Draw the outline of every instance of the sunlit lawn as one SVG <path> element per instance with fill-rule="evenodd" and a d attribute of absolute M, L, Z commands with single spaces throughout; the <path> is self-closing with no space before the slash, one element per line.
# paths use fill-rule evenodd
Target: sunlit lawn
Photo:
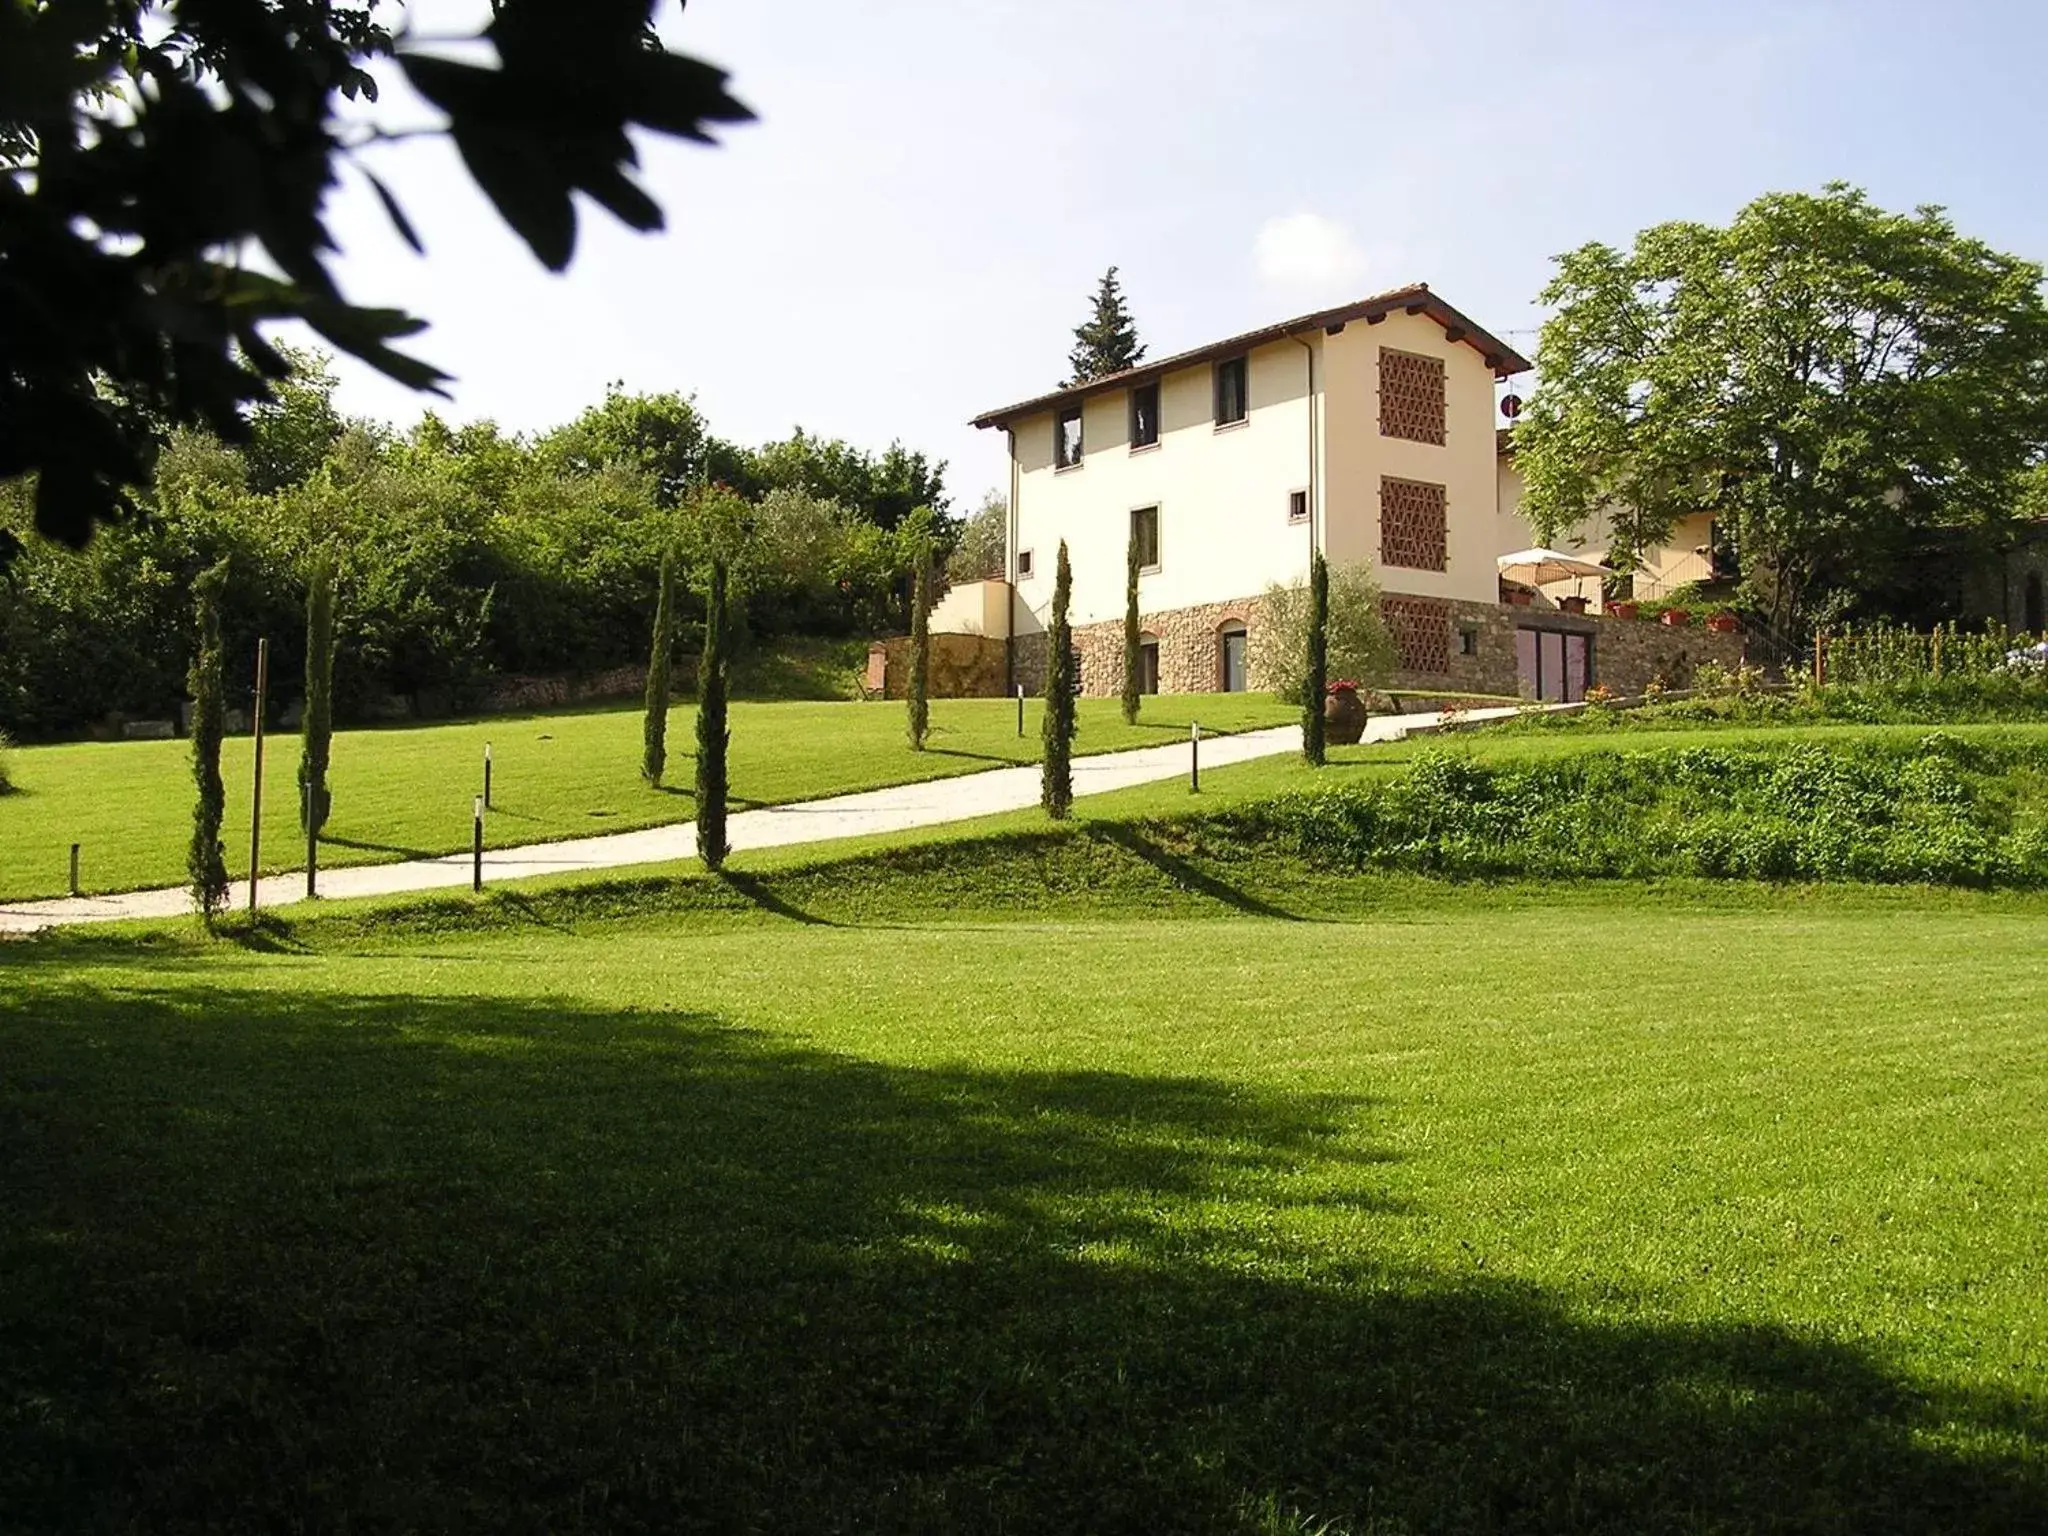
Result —
<path fill-rule="evenodd" d="M 1121 881 L 1152 869 L 1137 848 L 1127 876 L 1060 869 L 1056 853 L 974 863 L 932 888 L 813 871 L 736 878 L 726 913 L 687 904 L 607 923 L 536 905 L 529 923 L 479 932 L 419 919 L 265 929 L 253 948 L 96 938 L 0 948 L 0 1524 L 27 1528 L 1404 1531 L 2021 1531 L 2048 1528 L 2048 1207 L 2048 903 L 2035 897 L 1385 885 L 1389 909 L 1348 923 L 1242 917 L 1292 906 L 1283 886 L 1232 890 L 1194 871 L 1149 921 L 1116 917 Z M 1027 888 L 1051 892 L 1036 920 L 1014 920 Z"/>
<path fill-rule="evenodd" d="M 485 743 L 494 755 L 492 844 L 504 846 L 687 820 L 693 816 L 694 708 L 680 706 L 669 716 L 667 789 L 649 788 L 640 778 L 642 716 L 637 709 L 509 717 L 447 725 L 342 732 L 334 744 L 332 778 L 334 810 L 319 853 L 324 866 L 375 862 L 466 849 Z M 82 843 L 82 884 L 91 892 L 180 883 L 183 878 L 193 798 L 186 742 L 134 742 L 20 748 L 11 753 L 17 792 L 0 798 L 0 900 L 64 894 L 70 843 Z M 1041 704 L 1028 700 L 1024 733 L 1017 733 L 1015 705 L 1001 700 L 935 700 L 930 751 L 909 750 L 902 703 L 740 703 L 731 712 L 731 788 L 737 806 L 783 803 L 1038 760 Z M 1082 700 L 1077 752 L 1110 751 L 1180 738 L 1193 718 L 1217 731 L 1282 723 L 1293 713 L 1267 696 L 1239 694 L 1151 698 L 1138 725 L 1124 725 L 1114 700 Z M 272 735 L 266 750 L 263 863 L 267 871 L 304 866 L 297 808 L 297 737 Z M 252 743 L 240 737 L 225 745 L 227 852 L 231 873 L 247 874 Z"/>

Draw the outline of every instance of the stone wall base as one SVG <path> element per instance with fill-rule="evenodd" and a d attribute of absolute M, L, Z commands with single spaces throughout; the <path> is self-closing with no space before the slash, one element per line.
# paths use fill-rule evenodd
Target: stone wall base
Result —
<path fill-rule="evenodd" d="M 1005 693 L 1006 642 L 1000 637 L 951 633 L 934 633 L 929 636 L 930 649 L 928 698 L 1002 697 Z M 892 699 L 906 698 L 908 689 L 910 637 L 898 635 L 882 643 L 887 653 L 882 696 Z"/>

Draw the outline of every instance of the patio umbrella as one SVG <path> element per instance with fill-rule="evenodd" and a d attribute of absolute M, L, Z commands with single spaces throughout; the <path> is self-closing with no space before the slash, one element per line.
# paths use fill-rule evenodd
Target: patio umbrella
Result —
<path fill-rule="evenodd" d="M 1497 560 L 1500 575 L 1508 579 L 1539 587 L 1552 582 L 1581 577 L 1614 574 L 1611 568 L 1599 562 L 1548 548 L 1533 548 L 1499 556 Z"/>

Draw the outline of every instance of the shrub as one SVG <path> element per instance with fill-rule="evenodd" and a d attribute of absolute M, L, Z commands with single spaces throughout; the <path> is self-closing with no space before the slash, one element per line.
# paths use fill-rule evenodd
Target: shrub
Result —
<path fill-rule="evenodd" d="M 929 628 L 933 552 L 925 538 L 912 537 L 912 601 L 908 687 L 906 691 L 907 720 L 906 727 L 909 744 L 914 751 L 924 751 L 929 728 L 930 632 Z"/>
<path fill-rule="evenodd" d="M 13 744 L 12 740 L 4 730 L 0 730 L 0 794 L 10 793 L 14 788 L 11 776 L 10 749 Z"/>
<path fill-rule="evenodd" d="M 726 828 L 727 813 L 729 728 L 727 724 L 728 672 L 728 571 L 722 558 L 710 560 L 703 647 L 698 667 L 698 707 L 696 723 L 696 773 L 695 786 L 697 851 L 707 869 L 719 871 L 729 851 Z"/>
<path fill-rule="evenodd" d="M 644 701 L 642 778 L 651 785 L 660 787 L 666 767 L 666 729 L 671 700 L 671 686 L 677 602 L 676 560 L 673 551 L 664 551 L 661 560 Z"/>
<path fill-rule="evenodd" d="M 1071 766 L 1071 750 L 1076 727 L 1074 693 L 1077 680 L 1068 614 L 1071 590 L 1071 569 L 1065 540 L 1059 544 L 1048 640 L 1041 785 L 1041 806 L 1053 820 L 1064 819 L 1069 813 L 1073 797 Z"/>
<path fill-rule="evenodd" d="M 1329 567 L 1329 584 L 1326 663 L 1329 675 L 1357 680 L 1363 688 L 1383 685 L 1393 672 L 1394 646 L 1381 614 L 1380 591 L 1369 563 L 1343 563 Z M 1254 628 L 1252 664 L 1259 685 L 1290 705 L 1304 699 L 1315 598 L 1306 582 L 1287 586 L 1269 585 L 1263 599 L 1262 622 Z"/>
<path fill-rule="evenodd" d="M 196 790 L 193 831 L 188 853 L 188 874 L 195 907 L 209 929 L 226 905 L 230 889 L 221 834 L 225 797 L 220 761 L 224 725 L 223 672 L 220 595 L 229 571 L 225 559 L 201 574 L 195 583 L 196 642 L 188 679 L 192 701 L 191 756 Z"/>
<path fill-rule="evenodd" d="M 333 726 L 332 695 L 335 627 L 334 565 L 331 557 L 317 557 L 310 572 L 306 608 L 305 694 L 302 721 L 302 752 L 298 771 L 301 828 L 316 836 L 324 826 L 332 809 L 328 784 Z"/>
<path fill-rule="evenodd" d="M 1713 747 L 1623 753 L 1591 752 L 1523 765 L 1489 766 L 1444 749 L 1423 753 L 1400 778 L 1284 796 L 1230 815 L 1310 859 L 1347 868 L 1388 867 L 1455 876 L 1567 875 L 2048 885 L 2048 747 L 2033 743 L 1966 743 L 1936 732 L 1910 745 Z"/>

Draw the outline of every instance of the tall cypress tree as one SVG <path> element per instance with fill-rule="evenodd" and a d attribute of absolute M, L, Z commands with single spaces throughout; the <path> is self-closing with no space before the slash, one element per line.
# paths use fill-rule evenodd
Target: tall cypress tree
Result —
<path fill-rule="evenodd" d="M 1118 267 L 1111 266 L 1100 281 L 1089 320 L 1074 329 L 1075 344 L 1070 353 L 1071 385 L 1084 383 L 1135 367 L 1146 355 L 1118 281 Z"/>
<path fill-rule="evenodd" d="M 1312 766 L 1322 766 L 1326 759 L 1326 726 L 1324 708 L 1328 679 L 1329 579 L 1327 562 L 1322 552 L 1317 550 L 1312 560 L 1310 579 L 1310 618 L 1302 690 L 1303 759 Z"/>
<path fill-rule="evenodd" d="M 1059 544 L 1050 626 L 1047 635 L 1049 650 L 1046 669 L 1046 692 L 1044 709 L 1041 805 L 1052 819 L 1066 819 L 1073 799 L 1071 747 L 1076 728 L 1075 707 L 1076 674 L 1069 617 L 1071 573 L 1066 542 Z"/>
<path fill-rule="evenodd" d="M 192 698 L 191 753 L 196 792 L 193 830 L 188 855 L 188 871 L 194 904 L 209 930 L 227 903 L 230 888 L 221 835 L 225 799 L 220 760 L 224 729 L 223 674 L 224 660 L 220 621 L 220 599 L 229 568 L 225 559 L 201 574 L 194 582 L 197 642 L 187 679 Z"/>
<path fill-rule="evenodd" d="M 928 694 L 930 658 L 929 612 L 932 550 L 928 540 L 920 531 L 912 535 L 913 568 L 909 679 L 907 690 L 907 733 L 912 750 L 922 752 L 925 747 L 929 724 Z"/>
<path fill-rule="evenodd" d="M 730 851 L 726 831 L 729 732 L 727 722 L 728 667 L 727 642 L 728 570 L 722 555 L 710 561 L 702 655 L 699 663 L 696 732 L 696 818 L 697 850 L 707 869 L 719 871 Z"/>
<path fill-rule="evenodd" d="M 673 550 L 665 550 L 660 561 L 658 590 L 645 695 L 642 777 L 652 786 L 661 786 L 666 764 L 666 728 L 671 699 L 671 677 L 676 599 L 675 560 Z"/>
<path fill-rule="evenodd" d="M 331 801 L 327 780 L 331 757 L 332 723 L 332 688 L 335 616 L 334 597 L 335 566 L 332 555 L 316 555 L 309 576 L 306 612 L 306 657 L 305 692 L 299 772 L 301 828 L 317 835 L 329 817 Z"/>
<path fill-rule="evenodd" d="M 1139 601 L 1140 555 L 1134 526 L 1127 544 L 1126 606 L 1124 620 L 1124 666 L 1121 699 L 1122 715 L 1127 724 L 1135 724 L 1140 714 L 1142 653 Z"/>

